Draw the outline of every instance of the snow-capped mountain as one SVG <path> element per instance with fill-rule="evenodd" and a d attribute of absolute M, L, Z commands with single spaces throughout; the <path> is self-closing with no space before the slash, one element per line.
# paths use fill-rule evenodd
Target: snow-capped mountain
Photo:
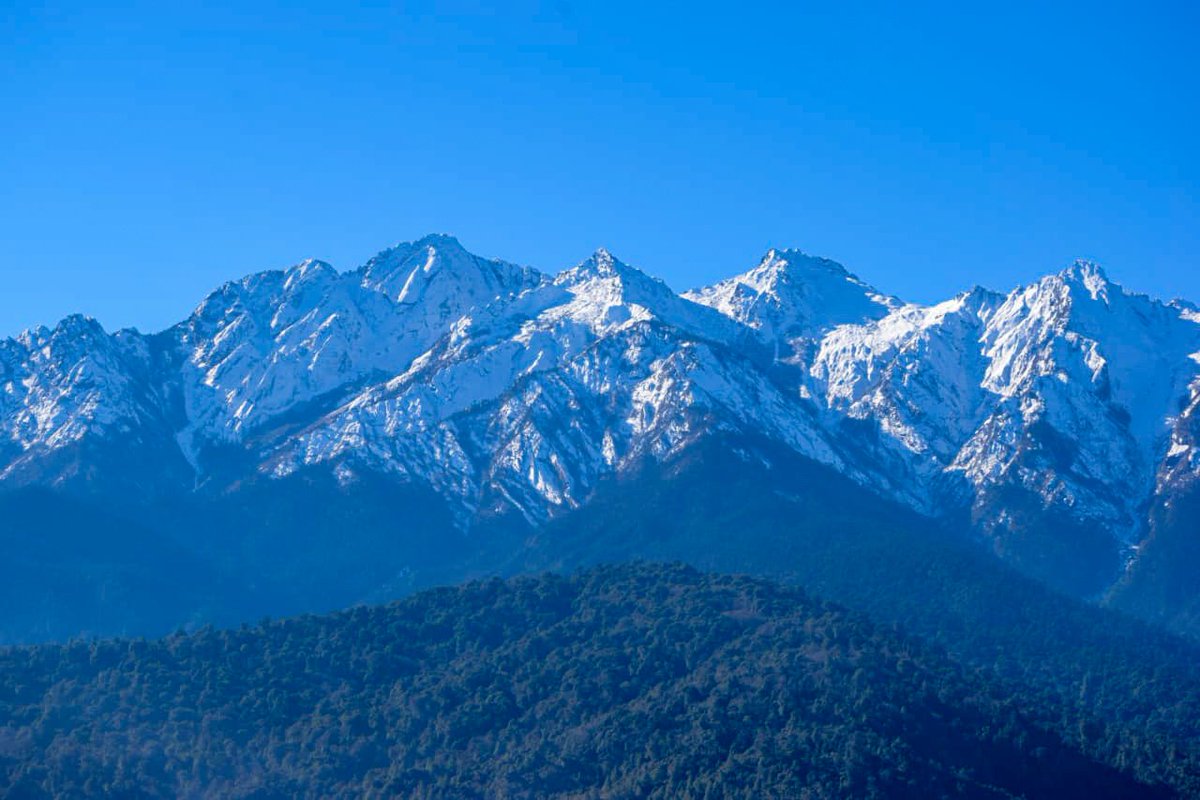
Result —
<path fill-rule="evenodd" d="M 799 251 L 771 249 L 754 269 L 709 287 L 687 292 L 684 297 L 717 310 L 734 320 L 757 331 L 768 340 L 810 340 L 837 325 L 857 323 L 881 318 L 902 304 L 896 298 L 883 295 L 831 260 L 807 255 Z"/>
<path fill-rule="evenodd" d="M 715 312 L 681 298 L 663 284 L 602 251 L 506 304 L 493 305 L 463 320 L 400 375 L 367 390 L 283 442 L 271 455 L 272 470 L 281 476 L 312 463 L 336 462 L 349 472 L 354 468 L 393 470 L 429 481 L 440 491 L 459 495 L 472 510 L 480 503 L 509 504 L 535 520 L 557 509 L 579 506 L 604 474 L 619 470 L 644 457 L 665 458 L 713 429 L 760 431 L 828 463 L 840 463 L 818 429 L 810 409 L 795 402 L 745 354 L 729 347 L 743 331 Z"/>
<path fill-rule="evenodd" d="M 162 333 L 107 332 L 81 316 L 0 343 L 0 482 L 71 487 L 100 479 L 129 480 L 140 490 L 217 493 L 243 480 L 281 480 L 304 470 L 328 470 L 344 483 L 370 472 L 426 486 L 449 500 L 464 527 L 475 515 L 516 511 L 532 524 L 585 504 L 602 479 L 670 459 L 715 433 L 772 441 L 928 515 L 968 520 L 1003 554 L 1049 580 L 1070 559 L 1099 563 L 1097 576 L 1057 581 L 1087 594 L 1110 584 L 1148 534 L 1148 508 L 1200 474 L 1196 445 L 1200 430 L 1200 315 L 1186 303 L 1165 304 L 1124 290 L 1095 266 L 1081 262 L 1006 295 L 978 288 L 933 306 L 905 303 L 876 290 L 833 262 L 789 250 L 771 251 L 751 270 L 713 286 L 681 294 L 603 250 L 555 276 L 470 254 L 451 236 L 433 236 L 386 250 L 355 271 L 341 272 L 318 260 L 250 276 L 219 288 L 183 322 Z"/>
<path fill-rule="evenodd" d="M 1146 535 L 1145 509 L 1155 490 L 1155 478 L 1169 452 L 1168 439 L 1198 368 L 1193 355 L 1200 351 L 1200 326 L 1179 309 L 1121 289 L 1093 264 L 1081 262 L 1003 297 L 980 288 L 932 307 L 905 306 L 874 322 L 839 327 L 825 337 L 810 372 L 814 392 L 832 412 L 875 421 L 886 435 L 885 447 L 907 451 L 921 475 L 944 479 L 927 485 L 945 489 L 945 478 L 961 477 L 978 523 L 1000 543 L 1028 533 L 1031 512 L 1063 531 L 1063 524 L 1113 537 L 1119 549 L 1131 550 Z M 944 492 L 922 498 L 930 511 L 947 500 Z"/>
<path fill-rule="evenodd" d="M 171 331 L 181 363 L 180 385 L 186 408 L 186 423 L 179 433 L 182 449 L 192 461 L 201 456 L 205 444 L 240 441 L 284 414 L 325 395 L 344 391 L 370 377 L 385 378 L 401 373 L 468 312 L 505 301 L 537 283 L 541 277 L 531 270 L 470 255 L 451 237 L 433 236 L 384 251 L 355 272 L 341 274 L 324 262 L 310 260 L 284 271 L 262 273 L 228 284 L 207 298 L 189 319 Z"/>

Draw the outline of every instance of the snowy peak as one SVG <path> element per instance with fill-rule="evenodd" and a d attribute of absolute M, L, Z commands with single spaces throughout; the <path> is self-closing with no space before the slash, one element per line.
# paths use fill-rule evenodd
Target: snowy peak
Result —
<path fill-rule="evenodd" d="M 80 467 L 76 458 L 53 458 L 87 441 L 95 443 L 103 441 L 112 449 L 124 451 L 152 440 L 170 458 L 173 454 L 162 405 L 150 381 L 151 359 L 145 336 L 126 330 L 110 336 L 95 319 L 77 314 L 66 317 L 53 328 L 35 327 L 10 340 L 0 341 L 0 482 L 61 484 Z M 120 477 L 139 472 L 142 461 L 125 464 Z"/>
<path fill-rule="evenodd" d="M 1084 260 L 1078 260 L 1067 268 L 1013 291 L 1001 310 L 1001 320 L 1028 319 L 1050 331 L 1062 332 L 1070 328 L 1087 328 L 1101 334 L 1115 323 L 1113 314 L 1119 315 L 1129 310 L 1132 304 L 1146 310 L 1164 305 L 1143 296 L 1127 293 L 1120 285 L 1112 281 L 1098 265 Z"/>
<path fill-rule="evenodd" d="M 733 320 L 757 330 L 767 339 L 810 339 L 840 324 L 860 323 L 882 317 L 902 303 L 882 294 L 850 273 L 837 262 L 807 255 L 797 250 L 781 250 L 771 249 L 754 269 L 709 287 L 685 293 L 685 297 L 715 309 Z"/>
<path fill-rule="evenodd" d="M 81 314 L 71 314 L 58 322 L 54 328 L 39 326 L 27 329 L 16 336 L 15 341 L 30 351 L 50 346 L 61 346 L 86 348 L 107 339 L 107 334 L 99 322 L 92 317 Z"/>
<path fill-rule="evenodd" d="M 466 316 L 510 301 L 523 291 L 544 281 L 535 270 L 469 254 L 453 236 L 433 235 L 384 250 L 355 272 L 341 273 L 322 261 L 311 259 L 285 270 L 258 273 L 224 286 L 206 300 L 191 318 L 174 330 L 186 376 L 182 388 L 189 422 L 179 436 L 184 450 L 198 465 L 201 451 L 213 443 L 238 442 L 277 419 L 321 398 L 332 398 L 373 377 L 386 378 L 400 373 Z"/>
<path fill-rule="evenodd" d="M 397 303 L 407 305 L 431 304 L 436 306 L 449 303 L 457 307 L 468 305 L 483 305 L 506 296 L 511 296 L 540 283 L 541 277 L 536 271 L 496 259 L 485 259 L 470 253 L 452 236 L 439 234 L 427 236 L 414 242 L 399 244 L 376 255 L 359 270 L 362 286 L 382 293 Z"/>
<path fill-rule="evenodd" d="M 577 295 L 600 292 L 605 293 L 617 301 L 653 305 L 675 294 L 665 283 L 621 261 L 604 248 L 599 248 L 589 257 L 575 266 L 562 271 L 553 280 L 554 284 L 565 288 Z"/>
<path fill-rule="evenodd" d="M 286 324 L 287 315 L 280 316 L 278 312 L 287 307 L 316 304 L 341 277 L 331 265 L 315 259 L 308 259 L 287 269 L 262 271 L 225 284 L 205 298 L 185 324 L 222 325 L 241 315 L 266 316 L 262 321 L 271 320 L 273 325 Z"/>
<path fill-rule="evenodd" d="M 565 316 L 584 323 L 600 334 L 639 323 L 652 321 L 674 327 L 696 337 L 723 341 L 737 338 L 740 330 L 721 314 L 678 295 L 665 282 L 621 261 L 604 248 L 600 248 L 589 258 L 555 277 L 553 287 L 567 290 L 571 298 L 560 307 L 549 312 L 548 317 Z"/>
<path fill-rule="evenodd" d="M 987 384 L 1006 396 L 1026 389 L 1031 381 L 1052 375 L 1062 383 L 1074 378 L 1100 386 L 1106 397 L 1124 405 L 1136 418 L 1143 409 L 1145 392 L 1173 395 L 1180 391 L 1177 372 L 1181 367 L 1187 371 L 1188 355 L 1200 348 L 1200 330 L 1179 306 L 1166 304 L 1143 295 L 1130 293 L 1113 281 L 1095 264 L 1080 260 L 1063 271 L 1012 292 L 989 319 L 983 339 L 993 363 Z"/>
<path fill-rule="evenodd" d="M 1107 275 L 1101 267 L 1093 262 L 1080 259 L 1059 273 L 1059 279 L 1074 289 L 1084 291 L 1092 300 L 1102 300 L 1107 302 L 1110 288 L 1116 291 L 1122 291 L 1120 287 L 1110 281 Z"/>
<path fill-rule="evenodd" d="M 829 259 L 809 255 L 797 249 L 783 249 L 771 248 L 757 266 L 740 276 L 741 282 L 762 292 L 779 293 L 782 287 L 795 283 L 834 281 L 846 281 L 864 285 L 842 265 Z"/>
<path fill-rule="evenodd" d="M 649 279 L 644 273 L 626 264 L 615 257 L 604 246 L 596 249 L 592 255 L 577 265 L 562 272 L 556 280 L 561 283 L 576 283 L 592 279 L 620 279 L 624 276 L 634 276 L 634 280 Z"/>
<path fill-rule="evenodd" d="M 295 291 L 304 286 L 316 284 L 325 284 L 338 278 L 338 273 L 336 269 L 326 262 L 316 259 L 309 258 L 286 270 L 283 290 L 290 292 Z"/>
<path fill-rule="evenodd" d="M 1197 369 L 1188 355 L 1200 348 L 1200 329 L 1175 307 L 1124 290 L 1095 265 L 1081 260 L 1060 272 L 1013 291 L 989 318 L 979 341 L 987 367 L 980 385 L 997 399 L 990 417 L 959 455 L 956 464 L 977 486 L 1012 484 L 1030 491 L 1048 508 L 1059 508 L 1075 519 L 1086 519 L 1131 544 L 1143 533 L 1139 519 L 1167 444 L 1170 427 Z"/>

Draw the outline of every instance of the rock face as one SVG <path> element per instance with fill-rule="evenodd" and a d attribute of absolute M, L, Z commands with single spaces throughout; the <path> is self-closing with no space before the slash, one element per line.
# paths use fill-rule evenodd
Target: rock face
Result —
<path fill-rule="evenodd" d="M 162 333 L 106 332 L 95 321 L 76 316 L 0 343 L 0 484 L 103 492 L 218 493 L 244 481 L 279 479 L 316 468 L 348 484 L 368 475 L 388 475 L 445 497 L 463 529 L 481 514 L 516 512 L 533 525 L 586 503 L 600 481 L 650 462 L 662 463 L 715 434 L 770 440 L 922 513 L 970 524 L 1000 555 L 1059 588 L 1094 597 L 1111 589 L 1140 608 L 1167 601 L 1146 599 L 1141 562 L 1169 562 L 1199 536 L 1193 502 L 1200 469 L 1200 313 L 1184 302 L 1167 304 L 1127 291 L 1083 261 L 1006 295 L 978 288 L 932 306 L 908 304 L 873 289 L 835 263 L 793 251 L 771 251 L 749 272 L 682 295 L 603 250 L 555 276 L 470 254 L 451 236 L 431 236 L 384 251 L 357 270 L 343 273 L 319 261 L 250 276 L 214 291 L 185 321 Z M 1200 595 L 1185 584 L 1168 595 Z"/>

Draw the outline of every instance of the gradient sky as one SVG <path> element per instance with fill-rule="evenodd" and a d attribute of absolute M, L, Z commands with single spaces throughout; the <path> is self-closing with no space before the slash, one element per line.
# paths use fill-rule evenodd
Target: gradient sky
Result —
<path fill-rule="evenodd" d="M 980 5 L 868 3 L 677 5 L 649 11 L 643 3 L 516 3 L 496 12 L 487 4 L 258 4 L 253 12 L 213 3 L 29 4 L 9 1 L 0 10 L 0 335 L 81 310 L 111 327 L 159 329 L 180 318 L 221 281 L 314 256 L 351 269 L 388 244 L 436 231 L 454 233 L 473 251 L 557 271 L 602 245 L 682 290 L 746 269 L 770 246 L 791 246 L 835 258 L 876 286 L 910 300 L 934 301 L 977 283 L 1004 290 L 1084 256 L 1100 261 L 1117 281 L 1154 295 L 1200 298 L 1200 12 L 1190 3 Z"/>

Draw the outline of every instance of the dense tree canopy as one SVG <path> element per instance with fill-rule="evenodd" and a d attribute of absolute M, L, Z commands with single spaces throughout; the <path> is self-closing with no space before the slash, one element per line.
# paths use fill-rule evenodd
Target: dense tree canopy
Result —
<path fill-rule="evenodd" d="M 1136 782 L 1130 774 L 1087 757 L 1020 711 L 1002 688 L 961 669 L 942 653 L 793 589 L 747 578 L 705 575 L 681 566 L 629 565 L 597 568 L 571 577 L 547 576 L 429 591 L 387 607 L 366 607 L 228 631 L 206 630 L 156 641 L 118 640 L 11 648 L 0 652 L 0 790 L 12 797 L 107 795 L 154 797 L 199 794 L 244 797 L 412 796 L 417 797 L 1125 797 L 1169 794 Z"/>

